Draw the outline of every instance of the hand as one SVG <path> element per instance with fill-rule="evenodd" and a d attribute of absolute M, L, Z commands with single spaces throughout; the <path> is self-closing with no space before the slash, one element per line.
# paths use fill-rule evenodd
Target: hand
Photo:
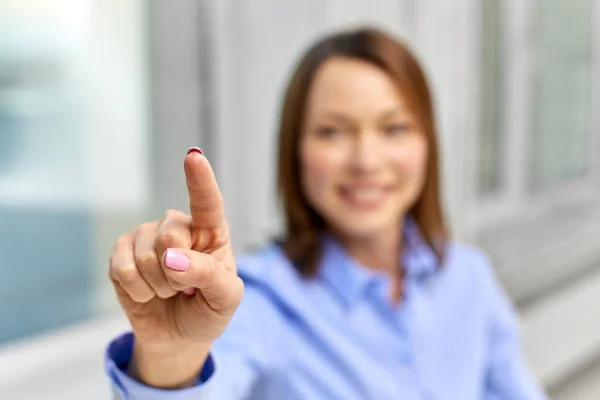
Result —
<path fill-rule="evenodd" d="M 166 364 L 169 359 L 182 368 L 189 364 L 190 375 L 203 365 L 213 341 L 222 334 L 241 300 L 243 293 L 243 283 L 237 275 L 222 198 L 212 169 L 207 159 L 198 151 L 190 151 L 184 162 L 190 204 L 191 216 L 178 211 L 169 210 L 161 221 L 141 224 L 135 231 L 120 238 L 115 245 L 111 256 L 109 276 L 114 285 L 119 301 L 131 324 L 135 337 L 134 358 L 141 364 L 136 367 L 140 370 L 157 369 L 156 364 L 159 358 Z M 165 386 L 174 385 L 181 375 L 170 379 L 163 379 Z M 153 374 L 156 378 L 170 372 L 164 367 L 160 373 Z"/>

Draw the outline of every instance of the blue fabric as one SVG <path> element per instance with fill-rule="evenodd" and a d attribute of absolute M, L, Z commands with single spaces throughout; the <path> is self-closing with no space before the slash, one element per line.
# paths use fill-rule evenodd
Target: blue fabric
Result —
<path fill-rule="evenodd" d="M 236 400 L 353 399 L 520 400 L 536 400 L 546 398 L 530 375 L 521 357 L 515 312 L 497 282 L 487 259 L 478 249 L 458 244 L 449 245 L 445 264 L 440 268 L 432 251 L 423 241 L 415 225 L 408 223 L 405 232 L 405 250 L 402 264 L 405 269 L 404 300 L 395 306 L 389 300 L 390 282 L 384 274 L 365 268 L 354 261 L 335 240 L 326 237 L 322 262 L 318 277 L 306 281 L 298 274 L 278 246 L 272 244 L 260 253 L 238 258 L 238 270 L 247 285 L 243 301 L 223 336 L 215 343 L 211 356 L 196 386 L 180 391 L 167 391 L 150 388 L 132 380 L 124 373 L 132 348 L 131 335 L 116 339 L 109 347 L 106 370 L 123 399 L 201 399 Z"/>

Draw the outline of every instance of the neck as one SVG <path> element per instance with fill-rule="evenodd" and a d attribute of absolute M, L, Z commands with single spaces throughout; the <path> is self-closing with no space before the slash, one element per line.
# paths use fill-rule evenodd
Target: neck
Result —
<path fill-rule="evenodd" d="M 370 269 L 386 271 L 394 275 L 398 270 L 402 248 L 402 224 L 399 222 L 391 229 L 384 231 L 380 234 L 369 237 L 342 237 L 341 242 L 350 255 L 362 265 Z"/>

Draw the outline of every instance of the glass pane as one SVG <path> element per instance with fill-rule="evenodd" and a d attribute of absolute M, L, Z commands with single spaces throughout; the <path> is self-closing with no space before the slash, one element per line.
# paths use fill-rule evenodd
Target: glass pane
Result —
<path fill-rule="evenodd" d="M 28 2 L 20 0 L 4 0 L 0 6 L 0 322 L 0 345 L 12 340 L 58 328 L 92 316 L 100 310 L 101 287 L 109 286 L 106 272 L 109 246 L 98 238 L 108 231 L 104 227 L 116 213 L 126 222 L 131 209 L 145 209 L 141 201 L 122 201 L 122 194 L 128 195 L 129 187 L 138 194 L 133 199 L 144 199 L 133 171 L 139 171 L 139 164 L 134 154 L 139 144 L 132 137 L 148 135 L 132 129 L 124 147 L 114 139 L 115 134 L 108 130 L 101 131 L 97 126 L 103 122 L 117 133 L 123 131 L 136 109 L 136 102 L 128 102 L 124 108 L 118 102 L 130 100 L 130 89 L 117 78 L 103 94 L 113 93 L 114 98 L 98 98 L 93 76 L 101 74 L 90 67 L 108 54 L 100 56 L 87 23 L 90 3 L 83 0 L 59 0 L 51 2 Z M 100 50 L 121 51 L 118 44 Z M 116 119 L 112 112 L 117 106 L 122 110 Z M 101 109 L 102 116 L 94 115 L 92 111 Z M 121 58 L 122 65 L 128 65 L 128 59 Z M 94 59 L 90 60 L 90 50 L 94 50 Z M 99 65 L 102 74 L 110 73 Z"/>
<path fill-rule="evenodd" d="M 496 0 L 483 0 L 482 5 L 482 45 L 481 52 L 482 56 L 481 105 L 481 120 L 478 155 L 478 191 L 482 194 L 493 192 L 499 188 L 501 176 L 502 118 L 503 87 L 502 64 L 502 3 Z"/>
<path fill-rule="evenodd" d="M 537 61 L 537 82 L 536 93 L 535 128 L 533 146 L 533 166 L 531 184 L 532 190 L 538 190 L 560 182 L 569 181 L 586 173 L 588 164 L 591 73 L 591 23 L 593 7 L 592 0 L 569 1 L 555 0 L 538 1 L 538 35 L 539 57 Z"/>

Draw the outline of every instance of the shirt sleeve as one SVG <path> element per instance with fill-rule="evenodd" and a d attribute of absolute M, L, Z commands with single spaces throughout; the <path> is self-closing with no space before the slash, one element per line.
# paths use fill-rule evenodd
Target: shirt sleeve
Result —
<path fill-rule="evenodd" d="M 252 390 L 258 379 L 266 374 L 272 366 L 274 357 L 273 346 L 265 346 L 278 340 L 281 326 L 276 308 L 266 295 L 251 285 L 247 285 L 243 300 L 223 335 L 216 341 L 195 386 L 179 390 L 164 390 L 146 386 L 128 376 L 126 370 L 132 352 L 134 336 L 130 333 L 125 334 L 110 342 L 106 354 L 106 370 L 111 382 L 115 400 L 252 400 Z"/>
<path fill-rule="evenodd" d="M 211 379 L 215 371 L 213 358 L 210 354 L 194 387 L 178 390 L 163 390 L 146 386 L 136 381 L 127 375 L 126 370 L 130 360 L 132 351 L 134 338 L 132 333 L 127 333 L 115 339 L 109 346 L 106 355 L 106 370 L 112 382 L 113 396 L 114 400 L 160 400 L 164 399 L 183 400 L 191 399 L 204 400 L 210 398 L 210 388 L 212 384 Z"/>
<path fill-rule="evenodd" d="M 510 399 L 521 400 L 542 400 L 547 398 L 540 387 L 531 374 L 522 355 L 517 313 L 496 278 L 487 260 L 487 285 L 489 289 L 488 307 L 488 353 L 486 377 L 486 400 L 506 400 Z"/>

